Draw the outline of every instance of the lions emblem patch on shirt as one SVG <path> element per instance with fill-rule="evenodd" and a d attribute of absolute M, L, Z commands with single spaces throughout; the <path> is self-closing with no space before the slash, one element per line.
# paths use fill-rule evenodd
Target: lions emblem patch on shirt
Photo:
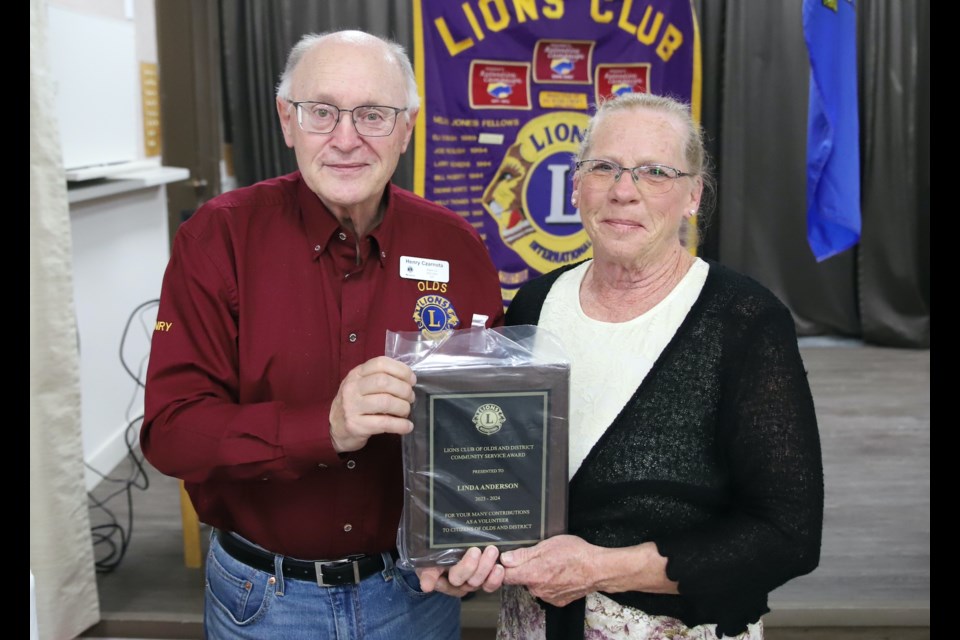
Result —
<path fill-rule="evenodd" d="M 451 302 L 445 297 L 438 295 L 427 295 L 418 299 L 416 303 L 413 318 L 424 337 L 434 337 L 437 333 L 457 328 L 460 323 L 458 316 Z"/>

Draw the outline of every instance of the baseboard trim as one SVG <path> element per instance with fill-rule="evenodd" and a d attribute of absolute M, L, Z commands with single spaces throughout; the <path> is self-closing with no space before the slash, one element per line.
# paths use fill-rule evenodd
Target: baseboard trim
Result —
<path fill-rule="evenodd" d="M 930 605 L 916 604 L 892 603 L 888 606 L 854 607 L 834 608 L 786 607 L 782 605 L 764 616 L 764 626 L 769 627 L 930 627 Z"/>
<path fill-rule="evenodd" d="M 780 604 L 763 618 L 765 628 L 790 627 L 816 628 L 827 627 L 860 627 L 864 628 L 887 627 L 930 627 L 930 603 L 908 603 L 900 602 L 882 606 L 860 607 L 815 608 L 787 603 Z M 467 628 L 492 628 L 496 626 L 500 598 L 495 594 L 478 594 L 463 604 L 461 615 L 462 627 Z"/>
<path fill-rule="evenodd" d="M 930 606 L 900 604 L 880 608 L 792 608 L 784 605 L 763 617 L 764 628 L 803 631 L 815 634 L 821 631 L 831 637 L 844 630 L 854 634 L 858 632 L 870 637 L 870 630 L 876 630 L 877 638 L 886 637 L 884 630 L 903 629 L 915 629 L 919 632 L 930 627 Z M 142 614 L 113 614 L 82 634 L 77 638 L 149 638 L 153 640 L 195 640 L 203 635 L 202 615 L 166 614 Z M 461 626 L 465 629 L 495 629 L 500 599 L 496 595 L 483 593 L 464 602 L 461 612 Z"/>
<path fill-rule="evenodd" d="M 203 625 L 202 620 L 162 620 L 157 618 L 149 620 L 134 620 L 106 619 L 101 621 L 83 633 L 77 638 L 148 638 L 152 640 L 197 640 L 203 637 Z"/>
<path fill-rule="evenodd" d="M 129 425 L 123 424 L 93 452 L 88 455 L 85 459 L 84 475 L 86 491 L 93 491 L 103 481 L 103 477 L 96 472 L 91 470 L 90 466 L 106 476 L 119 465 L 130 453 L 125 437 Z M 134 450 L 139 451 L 139 440 L 134 436 Z"/>

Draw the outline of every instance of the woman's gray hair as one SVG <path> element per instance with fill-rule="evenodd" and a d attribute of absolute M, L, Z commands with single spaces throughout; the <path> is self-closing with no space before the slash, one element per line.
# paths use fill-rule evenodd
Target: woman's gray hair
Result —
<path fill-rule="evenodd" d="M 290 87 L 294 71 L 306 53 L 320 42 L 329 39 L 354 40 L 360 38 L 378 41 L 382 43 L 394 60 L 403 75 L 407 109 L 412 110 L 418 108 L 420 103 L 416 79 L 412 65 L 404 47 L 397 42 L 361 31 L 330 31 L 326 32 L 306 34 L 293 46 L 288 56 L 285 67 L 280 77 L 276 91 L 277 97 L 286 100 L 291 100 Z"/>
<path fill-rule="evenodd" d="M 685 129 L 686 139 L 682 146 L 684 158 L 688 167 L 680 167 L 683 171 L 701 175 L 705 169 L 706 154 L 702 129 L 693 119 L 689 105 L 667 96 L 645 93 L 627 93 L 622 95 L 600 101 L 584 133 L 577 156 L 578 160 L 585 159 L 591 144 L 591 133 L 609 113 L 622 111 L 646 109 L 662 113 L 674 117 Z"/>
<path fill-rule="evenodd" d="M 609 113 L 631 110 L 650 110 L 673 117 L 680 123 L 685 133 L 685 140 L 681 143 L 683 156 L 687 166 L 676 168 L 699 176 L 703 182 L 703 187 L 697 219 L 698 227 L 701 235 L 709 222 L 709 217 L 716 200 L 716 190 L 715 179 L 711 172 L 710 160 L 706 152 L 703 129 L 693 118 L 691 109 L 689 104 L 667 96 L 648 93 L 629 93 L 599 101 L 593 116 L 590 120 L 584 133 L 577 154 L 576 160 L 587 159 L 592 140 L 591 134 Z"/>

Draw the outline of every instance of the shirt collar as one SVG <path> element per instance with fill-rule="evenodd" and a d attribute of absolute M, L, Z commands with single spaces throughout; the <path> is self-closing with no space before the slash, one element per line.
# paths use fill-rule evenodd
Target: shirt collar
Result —
<path fill-rule="evenodd" d="M 336 218 L 309 187 L 301 175 L 297 187 L 297 196 L 303 216 L 307 238 L 313 251 L 315 260 L 326 250 L 333 237 L 342 227 Z M 381 266 L 385 266 L 389 252 L 389 242 L 395 223 L 396 214 L 394 210 L 396 200 L 393 196 L 394 184 L 387 183 L 387 202 L 383 217 L 379 225 L 369 234 L 375 244 L 374 249 L 377 253 Z"/>

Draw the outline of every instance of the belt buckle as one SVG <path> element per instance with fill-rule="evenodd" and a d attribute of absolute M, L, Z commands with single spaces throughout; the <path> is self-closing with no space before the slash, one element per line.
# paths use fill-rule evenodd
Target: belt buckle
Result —
<path fill-rule="evenodd" d="M 359 570 L 359 560 L 365 557 L 363 554 L 356 554 L 338 560 L 330 561 L 320 561 L 314 562 L 317 581 L 318 586 L 327 588 L 341 585 L 331 584 L 325 584 L 323 577 L 323 567 L 327 566 L 334 568 L 342 566 L 348 563 L 352 564 L 353 576 L 353 584 L 359 584 L 361 580 Z"/>

